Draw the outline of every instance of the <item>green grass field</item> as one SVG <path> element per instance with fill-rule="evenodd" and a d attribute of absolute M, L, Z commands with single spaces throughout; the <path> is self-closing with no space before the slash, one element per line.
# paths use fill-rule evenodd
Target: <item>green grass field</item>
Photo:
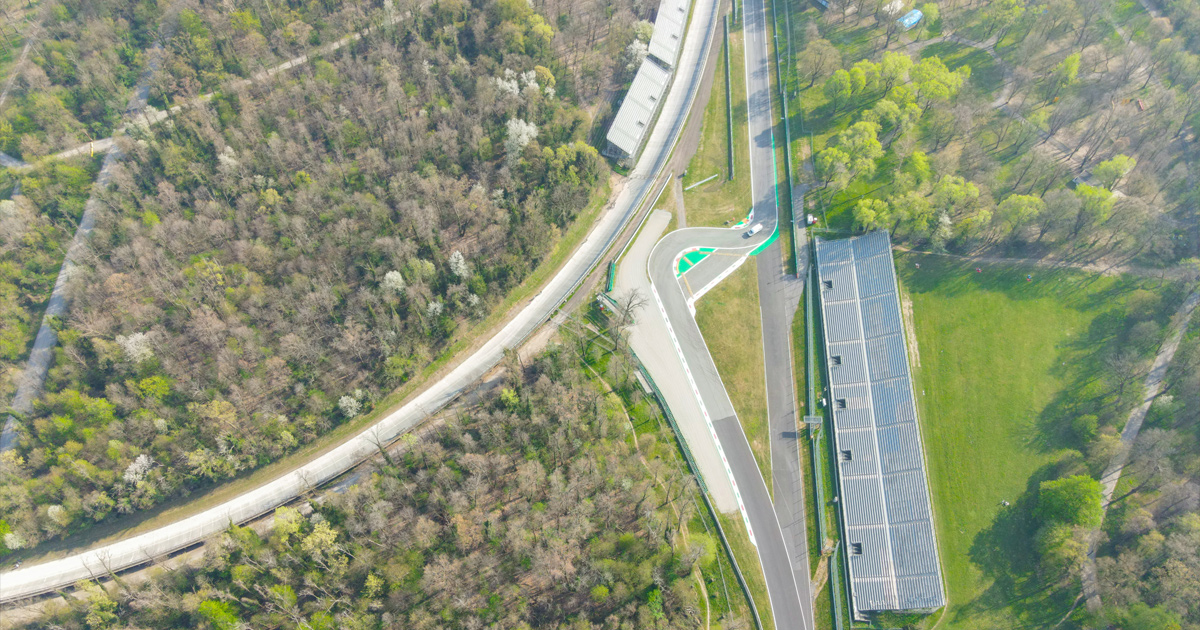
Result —
<path fill-rule="evenodd" d="M 1114 330 L 1124 322 L 1123 301 L 1138 288 L 1161 291 L 1157 281 L 1099 276 L 1069 271 L 998 265 L 984 266 L 978 274 L 973 263 L 934 256 L 898 255 L 899 278 L 912 303 L 919 356 L 911 356 L 949 607 L 939 628 L 981 629 L 1052 626 L 1062 618 L 1078 592 L 1074 586 L 1061 590 L 1045 588 L 1037 576 L 1032 546 L 1033 525 L 1029 516 L 1030 500 L 1039 483 L 1057 472 L 1055 467 L 1078 448 L 1065 427 L 1070 418 L 1065 400 L 1096 382 L 1101 353 L 1117 342 Z"/>
<path fill-rule="evenodd" d="M 745 432 L 764 479 L 771 480 L 770 437 L 766 406 L 765 373 L 756 269 L 756 261 L 752 258 L 696 303 L 696 320 Z"/>

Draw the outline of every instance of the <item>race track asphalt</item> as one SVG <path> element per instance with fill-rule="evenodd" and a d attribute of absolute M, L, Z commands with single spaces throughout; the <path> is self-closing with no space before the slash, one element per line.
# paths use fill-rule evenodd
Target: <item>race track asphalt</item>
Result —
<path fill-rule="evenodd" d="M 634 348 L 654 346 L 676 350 L 681 369 L 650 371 L 661 388 L 664 381 L 677 390 L 690 389 L 698 406 L 698 416 L 685 401 L 682 414 L 668 396 L 674 415 L 697 436 L 707 429 L 713 444 L 722 466 L 699 464 L 709 485 L 724 472 L 757 550 L 766 580 L 770 606 L 778 629 L 812 629 L 813 621 L 797 437 L 796 408 L 791 356 L 790 327 L 803 284 L 786 274 L 777 235 L 778 223 L 773 128 L 775 122 L 771 107 L 765 7 L 762 0 L 747 0 L 744 5 L 744 20 L 753 220 L 764 227 L 758 234 L 747 238 L 744 229 L 690 228 L 673 231 L 655 245 L 646 264 L 647 276 L 635 275 L 626 283 L 636 288 L 643 279 L 653 298 L 648 316 L 643 316 L 632 332 Z M 760 307 L 763 325 L 773 477 L 778 506 L 772 500 L 729 397 L 694 318 L 693 302 L 707 289 L 724 277 L 751 252 L 758 253 Z M 675 276 L 678 258 L 695 247 L 709 247 L 718 250 L 679 278 Z M 659 332 L 654 311 L 664 320 L 668 334 L 666 339 Z M 626 266 L 639 264 L 627 259 Z"/>

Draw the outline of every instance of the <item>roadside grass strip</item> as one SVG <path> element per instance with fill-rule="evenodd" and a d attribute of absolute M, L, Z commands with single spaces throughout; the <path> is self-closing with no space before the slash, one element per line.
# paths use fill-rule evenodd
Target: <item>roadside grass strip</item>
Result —
<path fill-rule="evenodd" d="M 702 298 L 704 295 L 714 288 L 744 264 L 749 256 L 738 256 L 736 260 L 711 281 L 696 291 L 686 300 L 689 311 L 694 318 L 696 315 L 695 302 Z"/>
<path fill-rule="evenodd" d="M 747 216 L 737 223 L 732 226 L 731 229 L 740 229 L 745 227 L 751 224 L 754 219 L 754 210 L 752 206 Z"/>

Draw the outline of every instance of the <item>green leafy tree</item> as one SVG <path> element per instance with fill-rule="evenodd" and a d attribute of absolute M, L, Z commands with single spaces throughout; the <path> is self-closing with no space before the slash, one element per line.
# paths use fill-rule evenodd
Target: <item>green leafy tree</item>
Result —
<path fill-rule="evenodd" d="M 883 148 L 877 137 L 881 127 L 876 123 L 865 121 L 859 121 L 837 135 L 835 141 L 836 145 L 848 158 L 847 165 L 850 171 L 852 179 L 858 177 L 870 177 L 875 173 L 876 162 L 883 154 Z"/>
<path fill-rule="evenodd" d="M 1011 195 L 998 205 L 996 209 L 995 218 L 1009 235 L 1010 240 L 1016 240 L 1025 226 L 1036 220 L 1046 206 L 1040 197 L 1029 195 Z"/>
<path fill-rule="evenodd" d="M 850 99 L 852 95 L 852 81 L 850 73 L 843 69 L 839 69 L 826 79 L 823 88 L 823 92 L 829 103 L 832 108 L 832 114 L 836 115 L 839 111 Z"/>
<path fill-rule="evenodd" d="M 235 11 L 230 14 L 230 24 L 236 30 L 243 33 L 257 33 L 261 31 L 261 22 L 250 10 L 243 10 L 241 11 Z"/>
<path fill-rule="evenodd" d="M 1037 532 L 1034 542 L 1035 548 L 1042 560 L 1042 568 L 1053 575 L 1064 576 L 1071 575 L 1079 570 L 1086 556 L 1087 545 L 1082 532 L 1068 525 L 1060 523 L 1053 523 L 1043 527 Z"/>
<path fill-rule="evenodd" d="M 1072 238 L 1080 235 L 1101 224 L 1108 219 L 1112 211 L 1113 201 L 1111 192 L 1103 187 L 1095 187 L 1081 183 L 1075 190 L 1075 194 L 1080 202 L 1074 226 L 1071 231 Z"/>
<path fill-rule="evenodd" d="M 1123 154 L 1119 154 L 1097 165 L 1093 170 L 1093 174 L 1106 189 L 1115 189 L 1120 183 L 1137 165 L 1136 159 Z"/>
<path fill-rule="evenodd" d="M 1081 58 L 1079 53 L 1074 53 L 1063 59 L 1054 69 L 1048 78 L 1050 88 L 1049 91 L 1047 101 L 1052 101 L 1058 98 L 1063 89 L 1075 83 L 1077 79 Z"/>
<path fill-rule="evenodd" d="M 1044 522 L 1095 529 L 1101 524 L 1103 516 L 1101 507 L 1102 491 L 1100 482 L 1088 476 L 1082 475 L 1073 476 L 1042 482 L 1039 488 L 1036 515 Z"/>
<path fill-rule="evenodd" d="M 916 87 L 917 93 L 926 111 L 935 103 L 943 103 L 951 101 L 957 94 L 970 74 L 970 66 L 961 66 L 957 71 L 950 71 L 939 57 L 932 56 L 922 60 L 914 66 L 910 72 L 910 76 Z"/>
<path fill-rule="evenodd" d="M 925 152 L 917 150 L 910 154 L 905 160 L 903 166 L 903 172 L 910 174 L 913 178 L 914 183 L 918 186 L 922 186 L 926 185 L 932 181 L 934 175 L 933 168 L 928 156 Z"/>
<path fill-rule="evenodd" d="M 935 210 L 928 197 L 914 190 L 910 190 L 902 194 L 891 197 L 889 201 L 892 211 L 891 217 L 893 222 L 892 231 L 897 231 L 902 225 L 907 227 L 913 233 L 922 235 L 930 232 L 935 215 Z"/>
<path fill-rule="evenodd" d="M 851 67 L 852 89 L 855 97 L 861 98 L 878 90 L 880 86 L 880 70 L 879 65 L 867 60 L 860 60 Z"/>
<path fill-rule="evenodd" d="M 920 25 L 920 34 L 924 36 L 928 35 L 934 27 L 934 24 L 940 20 L 940 10 L 937 4 L 932 2 L 920 4 L 919 8 L 922 12 L 924 16 Z"/>
<path fill-rule="evenodd" d="M 237 630 L 240 624 L 238 615 L 232 604 L 224 601 L 207 600 L 198 605 L 197 612 L 216 630 Z"/>
<path fill-rule="evenodd" d="M 1026 11 L 1026 3 L 1022 0 L 1000 0 L 988 3 L 984 13 L 984 21 L 987 26 L 989 35 L 996 34 L 998 39 L 1002 39 L 1008 30 L 1020 20 Z"/>
<path fill-rule="evenodd" d="M 909 73 L 913 65 L 911 58 L 905 54 L 892 51 L 885 51 L 879 66 L 879 75 L 885 98 L 895 86 L 908 80 Z"/>
<path fill-rule="evenodd" d="M 865 199 L 858 200 L 853 211 L 854 221 L 856 225 L 867 231 L 879 229 L 886 226 L 890 217 L 890 207 L 886 201 L 878 199 Z"/>
<path fill-rule="evenodd" d="M 835 186 L 839 188 L 845 185 L 849 179 L 849 156 L 838 147 L 829 147 L 819 152 L 814 161 L 815 172 L 823 187 Z"/>
<path fill-rule="evenodd" d="M 962 213 L 973 205 L 980 195 L 978 188 L 974 183 L 970 182 L 959 176 L 951 175 L 942 178 L 935 184 L 931 194 L 934 207 L 952 216 Z"/>

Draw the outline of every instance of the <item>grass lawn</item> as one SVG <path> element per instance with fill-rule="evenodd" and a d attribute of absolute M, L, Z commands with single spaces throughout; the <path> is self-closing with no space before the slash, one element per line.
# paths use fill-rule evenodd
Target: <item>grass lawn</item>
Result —
<path fill-rule="evenodd" d="M 1065 398 L 1093 385 L 1101 365 L 1099 355 L 1117 341 L 1112 330 L 1124 321 L 1123 301 L 1136 289 L 1158 290 L 1157 281 L 1099 276 L 1071 271 L 992 265 L 977 275 L 974 263 L 938 257 L 909 254 L 896 257 L 900 279 L 912 302 L 919 357 L 912 360 L 942 563 L 950 603 L 940 627 L 974 629 L 1052 626 L 1060 620 L 1077 594 L 1076 585 L 1063 590 L 1045 588 L 1036 575 L 1036 559 L 1032 550 L 1033 525 L 1029 512 L 1038 483 L 1056 474 L 1056 466 L 1079 446 L 1069 434 Z M 1034 282 L 1026 282 L 1025 273 L 1033 273 Z"/>
<path fill-rule="evenodd" d="M 764 479 L 771 480 L 770 437 L 766 401 L 764 357 L 755 259 L 752 258 L 696 303 L 696 319 L 745 433 Z"/>
<path fill-rule="evenodd" d="M 715 179 L 684 193 L 688 226 L 709 227 L 735 223 L 746 215 L 751 205 L 749 159 L 749 145 L 743 36 L 740 30 L 730 29 L 730 73 L 732 100 L 732 120 L 734 128 L 734 179 L 728 180 L 728 119 L 724 76 L 725 50 L 718 54 L 716 76 L 713 82 L 713 91 L 704 113 L 700 143 L 683 180 L 684 188 L 717 174 Z"/>

